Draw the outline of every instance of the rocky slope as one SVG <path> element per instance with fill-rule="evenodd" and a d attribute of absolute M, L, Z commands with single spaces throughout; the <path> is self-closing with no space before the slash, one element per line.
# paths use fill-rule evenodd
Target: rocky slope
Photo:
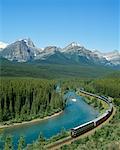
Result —
<path fill-rule="evenodd" d="M 110 53 L 102 53 L 98 51 L 92 51 L 87 49 L 79 44 L 75 42 L 73 42 L 64 48 L 60 48 L 55 46 L 48 46 L 43 49 L 39 48 L 36 47 L 33 42 L 29 39 L 22 39 L 10 44 L 6 47 L 4 47 L 0 53 L 1 57 L 3 57 L 9 60 L 14 61 L 20 62 L 35 61 L 45 63 L 50 63 L 69 64 L 82 64 L 80 63 L 89 64 L 98 64 L 106 66 L 119 66 L 120 64 L 120 52 L 118 51 L 114 51 Z"/>

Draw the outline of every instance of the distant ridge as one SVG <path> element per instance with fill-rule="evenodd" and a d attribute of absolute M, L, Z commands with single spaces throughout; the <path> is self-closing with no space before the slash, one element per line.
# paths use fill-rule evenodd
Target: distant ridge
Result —
<path fill-rule="evenodd" d="M 26 38 L 28 39 L 22 39 L 18 40 L 11 44 L 5 46 L 0 52 L 0 56 L 7 59 L 11 61 L 22 62 L 37 62 L 41 63 L 68 64 L 93 64 L 97 64 L 105 66 L 118 67 L 120 66 L 120 52 L 116 50 L 112 52 L 108 53 L 102 53 L 96 50 L 97 51 L 94 51 L 87 49 L 83 46 L 78 43 L 74 42 L 73 42 L 64 48 L 62 48 L 55 46 L 48 46 L 43 49 L 41 48 L 37 48 L 30 38 Z"/>

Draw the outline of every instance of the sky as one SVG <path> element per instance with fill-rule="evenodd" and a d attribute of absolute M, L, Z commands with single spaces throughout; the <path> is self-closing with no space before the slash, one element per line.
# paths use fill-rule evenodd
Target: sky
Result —
<path fill-rule="evenodd" d="M 13 42 L 18 39 L 27 38 L 31 38 L 37 47 L 44 47 L 50 45 L 55 45 L 61 47 L 66 47 L 69 43 L 73 42 L 77 42 L 87 48 L 100 50 L 104 52 L 108 52 L 116 49 L 120 51 L 120 37 L 119 39 L 120 33 L 120 5 L 119 0 L 0 0 L 0 41 L 9 43 Z"/>

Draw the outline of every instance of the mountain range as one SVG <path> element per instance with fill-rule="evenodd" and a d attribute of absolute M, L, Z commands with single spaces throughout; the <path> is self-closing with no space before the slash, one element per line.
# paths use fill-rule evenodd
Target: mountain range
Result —
<path fill-rule="evenodd" d="M 116 50 L 112 51 L 114 52 L 107 53 L 103 53 L 97 50 L 91 50 L 87 49 L 79 44 L 75 42 L 73 42 L 64 48 L 62 48 L 55 46 L 48 46 L 44 48 L 37 48 L 34 44 L 31 39 L 27 38 L 29 39 L 22 39 L 18 40 L 13 43 L 9 44 L 6 44 L 2 42 L 0 42 L 0 57 L 5 58 L 11 61 L 20 62 L 32 62 L 59 64 L 92 64 L 90 65 L 97 64 L 106 66 L 119 67 L 120 67 L 120 52 Z"/>

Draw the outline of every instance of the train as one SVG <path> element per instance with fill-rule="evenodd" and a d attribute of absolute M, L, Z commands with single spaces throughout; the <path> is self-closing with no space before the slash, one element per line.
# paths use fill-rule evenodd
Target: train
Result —
<path fill-rule="evenodd" d="M 106 98 L 102 96 L 103 97 L 99 96 L 96 96 L 98 95 L 92 94 L 87 92 L 87 93 L 88 94 L 92 96 L 95 95 L 95 97 L 99 98 L 99 99 L 103 100 L 109 104 L 109 108 L 108 111 L 107 109 L 105 113 L 93 120 L 88 122 L 76 127 L 71 129 L 71 137 L 74 138 L 88 131 L 89 131 L 94 128 L 98 126 L 110 117 L 113 111 L 113 106 L 111 102 L 112 101 L 110 101 Z M 81 91 L 85 93 L 86 93 L 85 91 Z"/>
<path fill-rule="evenodd" d="M 104 101 L 109 104 L 110 103 L 112 103 L 112 101 L 108 98 L 102 95 L 100 95 L 100 96 L 95 94 L 84 91 L 80 89 L 80 92 L 87 95 L 95 97 Z"/>
<path fill-rule="evenodd" d="M 102 100 L 104 100 L 110 103 L 112 103 L 112 101 L 108 98 L 102 95 L 101 96 Z"/>

